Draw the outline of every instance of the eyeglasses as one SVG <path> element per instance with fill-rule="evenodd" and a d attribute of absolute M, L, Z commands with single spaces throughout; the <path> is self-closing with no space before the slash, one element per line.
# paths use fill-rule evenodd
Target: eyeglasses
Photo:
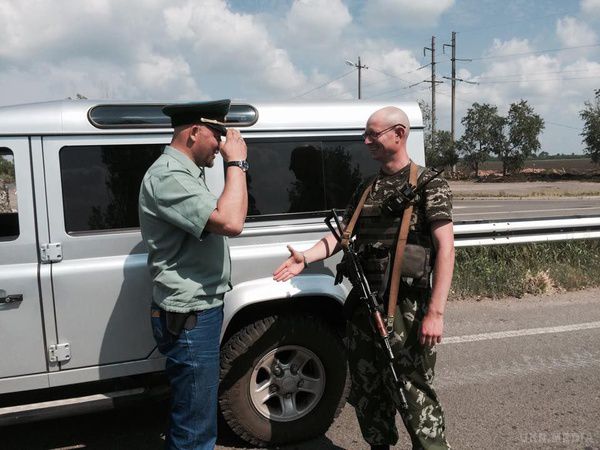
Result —
<path fill-rule="evenodd" d="M 398 126 L 400 126 L 404 129 L 406 128 L 404 124 L 398 123 L 378 132 L 369 131 L 365 131 L 362 135 L 363 138 L 366 139 L 368 138 L 372 140 L 376 140 L 377 139 L 384 134 Z"/>

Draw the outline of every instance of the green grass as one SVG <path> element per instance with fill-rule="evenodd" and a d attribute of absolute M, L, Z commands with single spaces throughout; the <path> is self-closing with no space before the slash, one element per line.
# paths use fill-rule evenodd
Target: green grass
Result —
<path fill-rule="evenodd" d="M 457 248 L 455 270 L 450 299 L 471 298 L 499 298 L 509 296 L 520 297 L 526 294 L 539 294 L 570 290 L 576 290 L 594 286 L 600 286 L 600 240 L 575 240 L 555 242 L 471 247 Z"/>

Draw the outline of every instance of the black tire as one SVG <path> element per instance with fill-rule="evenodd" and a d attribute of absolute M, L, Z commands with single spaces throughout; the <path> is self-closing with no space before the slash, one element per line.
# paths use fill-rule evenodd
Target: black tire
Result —
<path fill-rule="evenodd" d="M 248 325 L 232 336 L 223 346 L 221 356 L 221 379 L 219 403 L 222 414 L 230 428 L 241 438 L 256 446 L 277 445 L 305 440 L 324 434 L 343 407 L 349 385 L 345 347 L 340 336 L 321 319 L 309 316 L 282 315 L 264 318 Z"/>

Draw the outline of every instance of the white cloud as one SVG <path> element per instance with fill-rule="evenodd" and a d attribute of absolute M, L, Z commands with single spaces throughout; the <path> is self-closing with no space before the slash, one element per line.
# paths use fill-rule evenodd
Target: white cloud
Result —
<path fill-rule="evenodd" d="M 593 45 L 597 43 L 597 35 L 587 24 L 572 17 L 566 17 L 558 20 L 556 26 L 556 32 L 561 44 L 568 47 L 572 47 L 589 45 Z"/>
<path fill-rule="evenodd" d="M 208 0 L 199 4 L 188 0 L 183 5 L 166 9 L 164 13 L 168 37 L 176 41 L 178 46 L 188 47 L 192 52 L 188 57 L 193 73 L 200 79 L 229 72 L 233 70 L 243 74 L 246 82 L 251 81 L 254 87 L 261 87 L 266 90 L 272 89 L 273 95 L 296 88 L 304 83 L 305 77 L 292 63 L 285 50 L 276 47 L 264 27 L 254 19 L 252 15 L 236 13 L 228 9 L 226 3 L 221 0 Z"/>
<path fill-rule="evenodd" d="M 295 0 L 286 16 L 287 30 L 290 35 L 290 40 L 294 40 L 297 45 L 313 45 L 322 46 L 335 44 L 346 26 L 352 22 L 352 17 L 346 6 L 339 0 Z"/>
<path fill-rule="evenodd" d="M 454 0 L 422 0 L 418 1 L 410 0 L 371 0 L 365 4 L 364 13 L 365 21 L 372 26 L 400 26 L 406 28 L 421 28 L 438 24 L 441 15 L 451 8 L 454 4 Z"/>
<path fill-rule="evenodd" d="M 486 67 L 476 79 L 480 82 L 481 90 L 495 102 L 502 101 L 508 103 L 520 98 L 542 99 L 546 96 L 553 95 L 560 86 L 560 63 L 556 58 L 545 55 L 537 55 L 527 40 L 512 39 L 508 41 L 494 40 L 492 47 L 488 52 L 490 59 L 486 61 Z"/>
<path fill-rule="evenodd" d="M 587 17 L 600 18 L 600 0 L 582 0 L 580 7 L 583 14 Z"/>
<path fill-rule="evenodd" d="M 0 5 L 0 76 L 8 85 L 23 86 L 23 80 L 33 80 L 43 71 L 45 80 L 39 82 L 38 100 L 46 100 L 71 96 L 78 92 L 90 97 L 113 95 L 123 98 L 152 99 L 206 98 L 207 94 L 232 96 L 255 95 L 267 92 L 273 97 L 298 89 L 306 84 L 306 77 L 293 63 L 285 50 L 276 46 L 263 24 L 258 22 L 253 15 L 233 12 L 224 0 L 207 0 L 200 3 L 189 0 L 129 0 L 125 3 L 115 0 L 58 0 L 51 2 L 28 0 L 4 0 Z M 18 99 L 19 92 L 2 95 L 1 103 L 6 104 L 13 95 Z M 11 74 L 17 74 L 22 80 L 8 81 Z M 21 98 L 29 98 L 29 92 L 20 92 Z"/>

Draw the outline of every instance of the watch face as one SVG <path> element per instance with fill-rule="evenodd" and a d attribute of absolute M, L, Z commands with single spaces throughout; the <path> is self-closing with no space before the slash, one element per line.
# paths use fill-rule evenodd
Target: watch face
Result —
<path fill-rule="evenodd" d="M 249 169 L 249 165 L 247 161 L 245 160 L 241 161 L 231 161 L 227 163 L 227 166 L 236 166 L 243 170 L 245 172 Z"/>

